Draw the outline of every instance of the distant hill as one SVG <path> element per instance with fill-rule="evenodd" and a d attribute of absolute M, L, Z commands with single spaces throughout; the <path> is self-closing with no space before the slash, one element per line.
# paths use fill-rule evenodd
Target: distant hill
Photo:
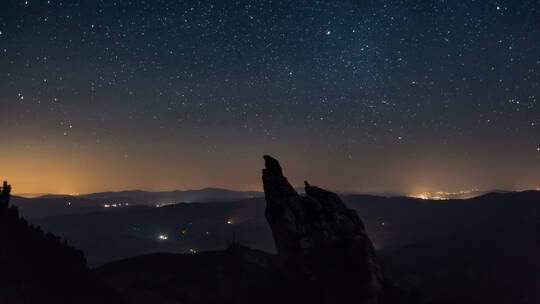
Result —
<path fill-rule="evenodd" d="M 26 198 L 43 199 L 72 199 L 77 197 L 76 195 L 58 194 L 42 194 L 40 195 L 33 196 L 29 195 L 21 195 L 21 196 Z"/>
<path fill-rule="evenodd" d="M 210 188 L 206 188 L 198 190 L 182 190 L 163 192 L 132 191 L 108 192 L 88 194 L 79 196 L 80 197 L 89 199 L 112 200 L 117 200 L 124 201 L 129 203 L 149 205 L 185 202 L 222 202 L 253 198 L 256 197 L 262 197 L 264 193 L 252 191 L 236 191 L 224 189 Z"/>
<path fill-rule="evenodd" d="M 118 204 L 122 206 L 131 205 L 143 205 L 148 206 L 165 205 L 183 202 L 209 202 L 218 203 L 236 201 L 264 196 L 261 192 L 249 191 L 236 191 L 224 189 L 206 188 L 207 189 L 194 190 L 159 192 L 151 192 L 135 190 L 133 191 L 109 192 L 97 193 L 74 196 L 68 195 L 44 195 L 32 198 L 28 198 L 17 196 L 13 197 L 12 202 L 19 207 L 20 212 L 26 217 L 31 219 L 48 216 L 70 214 L 93 212 L 103 210 L 105 205 Z"/>
<path fill-rule="evenodd" d="M 48 196 L 55 196 L 50 194 L 44 193 L 18 193 L 15 195 L 11 195 L 14 197 L 16 196 L 26 198 L 34 198 Z M 65 196 L 69 196 L 67 195 L 59 194 L 61 195 L 55 195 L 61 197 Z"/>
<path fill-rule="evenodd" d="M 237 191 L 225 189 L 211 188 L 205 188 L 198 190 L 182 190 L 159 192 L 153 192 L 137 190 L 113 192 L 106 192 L 78 195 L 48 194 L 36 196 L 27 195 L 23 196 L 13 196 L 12 200 L 14 204 L 18 206 L 21 213 L 27 218 L 31 219 L 50 216 L 94 212 L 99 211 L 103 211 L 105 204 L 120 204 L 123 206 L 128 205 L 161 206 L 184 202 L 201 202 L 216 203 L 231 202 L 255 198 L 262 198 L 264 193 L 255 191 Z M 465 195 L 456 194 L 452 196 L 455 199 L 467 199 L 476 197 L 491 193 L 512 193 L 508 191 L 496 190 L 497 191 L 485 192 L 480 191 L 469 193 Z M 340 196 L 346 197 L 383 198 L 395 199 L 407 197 L 397 196 L 341 193 Z M 303 193 L 303 188 L 298 188 L 297 191 Z"/>

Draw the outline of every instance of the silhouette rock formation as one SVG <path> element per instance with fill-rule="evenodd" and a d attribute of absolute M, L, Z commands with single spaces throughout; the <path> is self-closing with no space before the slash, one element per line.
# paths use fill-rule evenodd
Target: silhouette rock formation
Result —
<path fill-rule="evenodd" d="M 348 208 L 336 194 L 305 183 L 305 196 L 299 195 L 283 175 L 281 167 L 277 160 L 269 156 L 264 156 L 265 166 L 263 173 L 263 181 L 267 205 L 265 214 L 272 231 L 281 264 L 287 274 L 299 282 L 304 282 L 307 288 L 318 293 L 317 300 L 321 303 L 345 303 L 353 300 L 357 303 L 378 303 L 383 283 L 380 269 L 376 261 L 373 245 L 366 233 L 363 223 L 355 211 Z"/>

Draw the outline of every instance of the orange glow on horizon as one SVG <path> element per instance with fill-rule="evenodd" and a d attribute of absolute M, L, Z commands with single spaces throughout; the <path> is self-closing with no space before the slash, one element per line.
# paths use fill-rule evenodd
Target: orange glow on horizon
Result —
<path fill-rule="evenodd" d="M 364 159 L 345 165 L 342 160 L 334 162 L 322 162 L 321 159 L 340 159 L 338 155 L 322 155 L 317 152 L 291 151 L 294 146 L 276 147 L 277 152 L 260 151 L 247 154 L 243 144 L 235 148 L 238 155 L 232 152 L 227 157 L 218 151 L 204 154 L 197 147 L 184 150 L 174 146 L 163 145 L 159 147 L 147 145 L 139 149 L 133 146 L 128 158 L 123 157 L 130 148 L 118 145 L 94 147 L 89 144 L 77 146 L 60 143 L 54 144 L 32 144 L 30 150 L 24 145 L 8 145 L 1 155 L 5 160 L 0 169 L 0 180 L 7 180 L 13 187 L 13 194 L 69 194 L 74 195 L 99 192 L 133 190 L 162 191 L 198 189 L 211 187 L 243 191 L 262 191 L 261 172 L 263 165 L 262 154 L 273 154 L 280 160 L 285 174 L 293 185 L 302 185 L 304 180 L 325 188 L 340 192 L 371 193 L 403 193 L 424 194 L 427 189 L 465 189 L 476 188 L 490 190 L 538 189 L 539 170 L 529 165 L 526 170 L 516 164 L 509 164 L 505 158 L 504 167 L 497 170 L 491 167 L 471 167 L 469 163 L 440 156 L 423 161 L 421 167 L 417 159 L 423 157 L 412 152 L 408 153 L 400 152 L 400 158 L 377 160 L 377 156 L 366 150 Z M 434 194 L 429 196 L 423 195 L 418 196 L 424 198 L 438 196 Z M 459 192 L 454 190 L 447 193 Z"/>

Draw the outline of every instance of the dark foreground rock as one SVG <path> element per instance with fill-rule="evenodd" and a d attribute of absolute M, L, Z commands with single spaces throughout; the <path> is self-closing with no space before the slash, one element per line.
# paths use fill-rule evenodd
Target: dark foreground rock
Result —
<path fill-rule="evenodd" d="M 357 303 L 378 303 L 381 296 L 383 281 L 380 269 L 376 261 L 373 245 L 367 235 L 363 224 L 355 211 L 348 208 L 336 194 L 305 183 L 305 196 L 299 195 L 284 177 L 278 161 L 269 156 L 265 156 L 265 168 L 263 172 L 263 181 L 267 205 L 266 216 L 272 230 L 282 269 L 289 276 L 311 290 L 317 303 L 343 303 L 353 301 Z"/>

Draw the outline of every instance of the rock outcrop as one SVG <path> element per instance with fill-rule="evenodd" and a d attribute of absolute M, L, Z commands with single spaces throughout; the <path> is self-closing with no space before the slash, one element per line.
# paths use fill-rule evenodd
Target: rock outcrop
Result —
<path fill-rule="evenodd" d="M 266 200 L 266 216 L 272 231 L 282 268 L 293 281 L 304 286 L 305 290 L 314 294 L 311 298 L 319 303 L 378 303 L 383 283 L 381 272 L 375 258 L 374 248 L 366 233 L 363 223 L 355 211 L 348 208 L 336 194 L 305 183 L 305 196 L 299 195 L 283 175 L 282 170 L 277 160 L 269 156 L 264 156 L 265 166 L 263 173 L 263 181 Z"/>

